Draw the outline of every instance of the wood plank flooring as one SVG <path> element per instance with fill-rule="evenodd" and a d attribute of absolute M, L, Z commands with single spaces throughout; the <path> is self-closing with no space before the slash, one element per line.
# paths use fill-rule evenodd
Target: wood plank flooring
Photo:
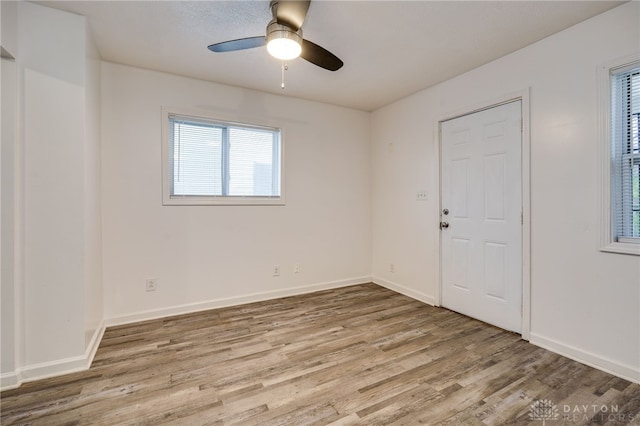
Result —
<path fill-rule="evenodd" d="M 0 395 L 1 424 L 42 425 L 156 425 L 160 424 L 193 425 L 458 425 L 547 424 L 640 424 L 640 386 L 531 345 L 510 333 L 444 309 L 432 307 L 373 284 L 369 284 L 108 328 L 89 371 L 25 384 Z M 532 418 L 531 404 L 545 402 L 547 410 Z"/>

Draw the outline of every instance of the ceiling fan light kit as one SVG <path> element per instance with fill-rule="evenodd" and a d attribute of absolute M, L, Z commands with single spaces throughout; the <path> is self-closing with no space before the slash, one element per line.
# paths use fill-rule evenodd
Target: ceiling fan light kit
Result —
<path fill-rule="evenodd" d="M 274 57 L 281 60 L 290 60 L 300 56 L 302 49 L 302 30 L 293 31 L 292 29 L 284 25 L 278 24 L 276 20 L 272 20 L 267 27 L 266 43 L 268 52 Z"/>

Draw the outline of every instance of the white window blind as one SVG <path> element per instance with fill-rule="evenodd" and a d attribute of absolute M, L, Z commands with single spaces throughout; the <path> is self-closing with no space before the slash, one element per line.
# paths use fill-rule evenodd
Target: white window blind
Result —
<path fill-rule="evenodd" d="M 640 109 L 640 66 L 637 62 L 634 66 L 613 70 L 611 74 L 611 124 L 612 140 L 611 195 L 613 239 L 618 242 L 629 243 L 640 243 L 640 131 L 639 127 Z"/>
<path fill-rule="evenodd" d="M 234 199 L 279 199 L 281 195 L 281 144 L 279 129 L 247 125 L 241 125 L 215 121 L 202 118 L 171 114 L 167 114 L 167 151 L 169 198 L 186 202 L 170 202 L 169 204 L 208 204 L 202 200 L 224 198 L 234 204 Z M 195 199 L 200 201 L 192 203 L 188 199 Z"/>

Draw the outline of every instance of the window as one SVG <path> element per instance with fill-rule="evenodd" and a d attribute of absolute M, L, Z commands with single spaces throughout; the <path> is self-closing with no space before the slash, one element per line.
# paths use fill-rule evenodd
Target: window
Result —
<path fill-rule="evenodd" d="M 640 243 L 640 156 L 638 120 L 640 116 L 640 66 L 612 73 L 612 142 L 613 176 L 612 174 L 614 202 L 614 236 L 618 242 Z"/>
<path fill-rule="evenodd" d="M 604 169 L 608 175 L 604 182 L 608 187 L 608 199 L 604 199 L 609 220 L 605 224 L 604 250 L 635 254 L 640 254 L 640 130 L 639 126 L 640 110 L 640 61 L 635 61 L 607 68 L 607 77 L 609 86 L 607 90 L 609 103 L 606 126 L 608 153 Z"/>
<path fill-rule="evenodd" d="M 224 122 L 203 118 L 165 112 L 164 143 L 164 204 L 200 204 L 283 204 L 281 185 L 281 168 L 282 158 L 281 133 L 279 129 L 267 127 Z"/>

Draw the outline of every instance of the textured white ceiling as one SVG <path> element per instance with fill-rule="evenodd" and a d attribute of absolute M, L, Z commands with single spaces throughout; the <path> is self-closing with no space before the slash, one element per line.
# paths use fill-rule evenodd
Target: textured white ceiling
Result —
<path fill-rule="evenodd" d="M 100 53 L 104 60 L 279 94 L 325 102 L 370 111 L 486 63 L 621 4 L 617 1 L 339 1 L 313 0 L 303 27 L 304 37 L 331 51 L 344 61 L 344 67 L 336 72 L 325 71 L 301 59 L 290 61 L 285 90 L 280 89 L 280 62 L 270 57 L 264 48 L 215 54 L 206 49 L 209 44 L 232 39 L 262 35 L 271 17 L 268 0 L 260 1 L 48 1 L 40 3 L 86 16 Z"/>

